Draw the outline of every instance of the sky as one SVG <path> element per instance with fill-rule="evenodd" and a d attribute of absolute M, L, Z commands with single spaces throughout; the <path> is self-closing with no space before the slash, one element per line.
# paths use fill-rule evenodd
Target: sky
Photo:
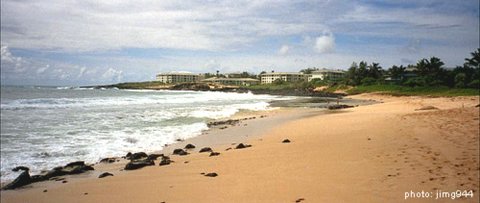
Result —
<path fill-rule="evenodd" d="M 439 57 L 448 68 L 462 65 L 467 57 L 480 46 L 479 37 L 479 0 L 452 1 L 448 0 L 362 0 L 358 1 L 336 0 L 313 1 L 291 0 L 229 0 L 221 1 L 211 0 L 203 1 L 181 0 L 113 0 L 109 1 L 87 0 L 75 1 L 55 0 L 45 1 L 23 0 L 1 0 L 1 85 L 52 85 L 69 86 L 107 84 L 122 82 L 154 80 L 156 74 L 163 72 L 184 71 L 203 73 L 219 71 L 223 73 L 236 72 L 287 71 L 296 72 L 307 67 L 346 69 L 355 61 L 377 62 L 385 69 L 395 65 L 413 64 L 422 58 Z"/>

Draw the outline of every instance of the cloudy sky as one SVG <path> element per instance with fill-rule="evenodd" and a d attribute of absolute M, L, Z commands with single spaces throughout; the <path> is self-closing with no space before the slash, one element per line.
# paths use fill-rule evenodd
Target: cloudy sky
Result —
<path fill-rule="evenodd" d="M 295 71 L 309 67 L 318 67 L 347 69 L 353 61 L 379 62 L 382 67 L 387 68 L 394 64 L 403 65 L 414 63 L 420 59 L 433 56 L 439 57 L 450 67 L 463 64 L 464 58 L 479 47 L 479 0 L 452 1 L 448 0 L 406 0 L 402 1 L 376 0 L 351 1 L 247 0 L 206 1 L 174 0 L 151 1 L 147 0 L 128 1 L 124 0 L 101 1 L 93 0 L 65 1 L 1 0 L 1 84 L 69 85 L 103 84 L 130 81 L 153 80 L 156 73 L 171 71 L 188 71 L 198 73 L 221 71 L 226 72 L 248 71 L 256 73 L 263 71 Z"/>

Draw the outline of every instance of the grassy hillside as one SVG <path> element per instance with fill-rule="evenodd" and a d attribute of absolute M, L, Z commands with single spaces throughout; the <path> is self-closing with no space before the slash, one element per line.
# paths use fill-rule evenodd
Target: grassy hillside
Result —
<path fill-rule="evenodd" d="M 400 96 L 477 96 L 480 94 L 478 89 L 465 88 L 465 89 L 454 88 L 442 87 L 410 87 L 394 85 L 371 85 L 367 86 L 356 86 L 346 92 L 349 94 L 355 94 L 373 92 L 380 92 L 393 95 Z"/>

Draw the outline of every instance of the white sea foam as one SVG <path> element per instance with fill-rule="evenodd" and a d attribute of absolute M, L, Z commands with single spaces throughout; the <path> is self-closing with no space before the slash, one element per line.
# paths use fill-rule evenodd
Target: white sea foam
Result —
<path fill-rule="evenodd" d="M 74 161 L 82 160 L 92 163 L 96 162 L 101 158 L 113 156 L 122 156 L 129 152 L 143 151 L 148 152 L 159 150 L 166 144 L 170 144 L 177 139 L 185 139 L 199 135 L 202 131 L 208 129 L 206 123 L 212 119 L 226 118 L 242 110 L 256 111 L 269 109 L 268 101 L 292 98 L 277 96 L 214 92 L 168 91 L 108 90 L 99 90 L 63 89 L 26 89 L 2 90 L 1 113 L 2 122 L 1 135 L 1 177 L 2 181 L 10 180 L 16 177 L 16 173 L 10 172 L 13 167 L 23 165 L 31 168 L 33 174 Z"/>

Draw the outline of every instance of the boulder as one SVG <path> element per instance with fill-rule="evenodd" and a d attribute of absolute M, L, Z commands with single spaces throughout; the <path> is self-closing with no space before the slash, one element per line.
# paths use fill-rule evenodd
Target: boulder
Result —
<path fill-rule="evenodd" d="M 179 155 L 182 156 L 190 154 L 185 151 L 186 150 L 180 149 L 175 149 L 173 152 L 174 155 Z"/>
<path fill-rule="evenodd" d="M 12 171 L 16 172 L 20 170 L 27 171 L 29 171 L 29 168 L 24 166 L 18 166 L 14 168 L 13 167 Z"/>
<path fill-rule="evenodd" d="M 125 155 L 126 156 L 124 157 L 128 159 L 132 154 L 133 153 L 129 152 Z"/>
<path fill-rule="evenodd" d="M 168 165 L 172 162 L 171 161 L 170 159 L 162 159 L 159 164 L 159 166 Z"/>
<path fill-rule="evenodd" d="M 218 152 L 211 152 L 209 156 L 211 157 L 212 156 L 217 156 L 221 154 Z"/>
<path fill-rule="evenodd" d="M 90 170 L 94 170 L 93 166 L 85 165 L 84 161 L 76 161 L 78 162 L 73 162 L 68 164 L 60 170 L 65 174 L 78 174 L 83 173 Z"/>
<path fill-rule="evenodd" d="M 124 170 L 133 170 L 145 167 L 145 166 L 149 166 L 154 165 L 154 161 L 153 160 L 145 159 L 141 159 L 137 160 L 132 160 L 125 166 Z"/>
<path fill-rule="evenodd" d="M 237 149 L 241 149 L 250 147 L 253 145 L 250 145 L 241 143 L 239 144 L 234 148 Z"/>
<path fill-rule="evenodd" d="M 290 143 L 291 141 L 289 139 L 285 139 L 281 142 L 284 143 Z"/>
<path fill-rule="evenodd" d="M 210 177 L 215 177 L 219 175 L 216 173 L 208 173 L 203 176 Z"/>
<path fill-rule="evenodd" d="M 2 188 L 2 190 L 10 190 L 15 189 L 22 186 L 27 185 L 31 183 L 31 178 L 29 174 L 28 170 L 24 170 L 16 179 Z"/>
<path fill-rule="evenodd" d="M 95 170 L 92 166 L 84 164 L 84 161 L 78 161 L 76 162 L 72 162 L 68 164 L 63 167 L 56 167 L 49 171 L 43 174 L 38 175 L 30 176 L 28 172 L 29 170 L 27 167 L 21 166 L 14 168 L 14 171 L 23 170 L 23 172 L 12 182 L 3 188 L 12 189 L 28 184 L 35 182 L 45 181 L 58 176 L 83 173 L 90 170 Z"/>
<path fill-rule="evenodd" d="M 110 158 L 104 158 L 100 160 L 100 163 L 114 163 L 116 160 L 116 158 L 112 158 L 114 157 Z"/>
<path fill-rule="evenodd" d="M 212 152 L 213 150 L 209 147 L 206 147 L 202 148 L 199 152 L 199 153 L 208 152 Z"/>
<path fill-rule="evenodd" d="M 193 149 L 196 147 L 192 144 L 188 144 L 183 148 L 188 149 Z"/>
<path fill-rule="evenodd" d="M 148 159 L 153 160 L 157 160 L 158 157 L 162 157 L 165 155 L 163 154 L 149 154 L 147 158 Z"/>
<path fill-rule="evenodd" d="M 100 174 L 98 178 L 103 178 L 109 176 L 115 176 L 113 174 L 108 172 L 103 172 L 105 173 Z"/>
<path fill-rule="evenodd" d="M 139 152 L 131 154 L 131 156 L 127 157 L 127 159 L 132 160 L 140 159 L 148 157 L 148 155 L 144 152 Z"/>

